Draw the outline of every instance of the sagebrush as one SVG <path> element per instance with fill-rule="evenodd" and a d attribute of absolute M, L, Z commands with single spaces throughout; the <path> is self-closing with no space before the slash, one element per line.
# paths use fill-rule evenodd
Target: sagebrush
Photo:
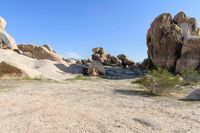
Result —
<path fill-rule="evenodd" d="M 180 83 L 180 76 L 171 74 L 171 73 L 166 70 L 162 69 L 156 69 L 158 70 L 153 70 L 148 73 L 147 75 L 140 79 L 135 82 L 138 83 L 142 85 L 153 94 L 160 95 L 167 95 L 176 88 L 174 87 Z"/>

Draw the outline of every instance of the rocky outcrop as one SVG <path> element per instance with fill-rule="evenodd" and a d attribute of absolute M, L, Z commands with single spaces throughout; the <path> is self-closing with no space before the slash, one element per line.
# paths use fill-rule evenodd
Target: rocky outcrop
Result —
<path fill-rule="evenodd" d="M 0 48 L 5 48 L 9 47 L 11 49 L 18 49 L 17 45 L 13 37 L 8 34 L 5 30 L 6 24 L 7 24 L 5 20 L 1 17 L 0 18 Z"/>
<path fill-rule="evenodd" d="M 191 18 L 186 16 L 187 15 L 183 12 L 179 12 L 178 14 L 174 16 L 174 19 L 171 14 L 167 13 L 162 14 L 157 17 L 152 23 L 150 29 L 148 30 L 147 37 L 148 55 L 149 59 L 155 67 L 157 67 L 167 69 L 174 72 L 179 72 L 185 69 L 195 69 L 199 67 L 200 63 L 200 35 L 199 37 L 200 33 L 199 28 L 197 28 L 197 23 L 195 18 Z"/>
<path fill-rule="evenodd" d="M 187 100 L 191 100 L 200 101 L 200 89 L 196 89 L 190 93 L 185 99 Z"/>
<path fill-rule="evenodd" d="M 90 62 L 90 64 L 88 68 L 88 75 L 91 76 L 96 76 L 105 75 L 105 69 L 103 65 L 99 62 L 95 61 L 91 61 L 93 62 Z"/>
<path fill-rule="evenodd" d="M 121 67 L 128 68 L 132 66 L 134 66 L 135 63 L 133 61 L 129 60 L 127 56 L 123 54 L 118 55 L 117 57 L 115 56 L 109 55 L 111 54 L 106 54 L 106 53 L 103 48 L 99 47 L 95 48 L 93 48 L 92 60 L 97 61 L 103 64 L 103 65 L 110 66 L 117 66 Z"/>
<path fill-rule="evenodd" d="M 51 46 L 46 45 L 42 46 L 38 46 L 30 44 L 24 45 L 22 44 L 17 46 L 20 48 L 18 49 L 22 51 L 22 54 L 32 58 L 39 59 L 49 59 L 55 61 L 61 61 L 62 59 L 61 57 L 54 52 L 53 51 L 50 47 Z"/>

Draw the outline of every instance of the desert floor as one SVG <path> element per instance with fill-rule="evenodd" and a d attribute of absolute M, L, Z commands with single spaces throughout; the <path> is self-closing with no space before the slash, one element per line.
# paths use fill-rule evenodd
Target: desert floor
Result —
<path fill-rule="evenodd" d="M 184 133 L 191 132 L 196 133 L 200 131 L 200 102 L 189 102 L 178 100 L 175 98 L 164 98 L 152 96 L 145 93 L 137 85 L 131 84 L 131 80 L 102 80 L 87 80 L 83 81 L 77 80 L 70 80 L 62 82 L 51 81 L 13 80 L 0 80 L 0 132 L 25 133 L 23 132 L 32 133 L 69 133 L 113 133 L 132 133 L 137 132 L 142 133 L 159 132 L 186 132 Z"/>

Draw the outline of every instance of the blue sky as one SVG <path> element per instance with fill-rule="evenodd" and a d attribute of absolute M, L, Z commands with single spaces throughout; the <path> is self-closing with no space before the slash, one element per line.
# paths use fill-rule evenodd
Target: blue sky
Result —
<path fill-rule="evenodd" d="M 146 37 L 146 33 L 153 19 L 160 14 L 168 11 L 174 15 L 180 11 L 185 11 L 188 16 L 196 17 L 199 22 L 200 20 L 200 7 L 199 9 L 200 1 L 198 0 L 5 0 L 1 2 L 1 13 L 0 15 L 6 19 L 8 24 L 6 28 L 7 32 L 13 36 L 18 44 L 22 43 L 27 44 L 35 44 L 40 45 L 45 44 L 49 44 L 53 47 L 55 51 L 63 56 L 79 56 L 82 58 L 90 57 L 92 52 L 91 49 L 98 46 L 104 47 L 106 51 L 114 55 L 117 55 L 123 53 L 128 55 L 132 59 L 136 61 L 141 61 L 147 57 Z"/>

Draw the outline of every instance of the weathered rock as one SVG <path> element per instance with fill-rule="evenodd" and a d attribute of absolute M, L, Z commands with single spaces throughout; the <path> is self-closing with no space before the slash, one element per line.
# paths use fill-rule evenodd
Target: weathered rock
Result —
<path fill-rule="evenodd" d="M 0 31 L 4 31 L 5 28 L 7 24 L 4 18 L 0 17 Z"/>
<path fill-rule="evenodd" d="M 17 45 L 13 37 L 12 37 L 5 31 L 0 31 L 0 41 L 1 39 L 0 46 L 1 44 L 0 48 L 4 48 L 6 46 L 10 47 L 12 49 L 18 49 Z"/>
<path fill-rule="evenodd" d="M 154 65 L 157 67 L 164 68 L 173 71 L 175 66 L 178 55 L 179 54 L 180 54 L 181 43 L 182 41 L 182 37 L 179 30 L 175 24 L 172 25 L 172 17 L 170 14 L 166 13 L 164 14 L 162 14 L 155 19 L 151 25 L 151 27 L 148 32 L 147 35 L 147 39 L 148 53 L 149 57 Z"/>
<path fill-rule="evenodd" d="M 101 59 L 100 54 L 95 53 L 93 54 L 92 55 L 92 60 L 99 61 L 101 60 L 100 57 Z"/>
<path fill-rule="evenodd" d="M 41 59 L 49 59 L 55 61 L 60 61 L 63 59 L 60 56 L 55 53 L 48 50 L 47 48 L 34 45 L 30 44 L 26 45 L 20 44 L 22 45 L 18 45 L 19 49 L 23 52 L 23 54 L 32 58 Z"/>
<path fill-rule="evenodd" d="M 88 68 L 88 75 L 91 76 L 96 76 L 105 75 L 105 69 L 103 65 L 99 62 L 95 61 L 91 61 L 93 62 L 90 62 L 90 64 Z"/>
<path fill-rule="evenodd" d="M 141 66 L 142 66 L 143 69 L 147 69 L 148 70 L 152 68 L 153 66 L 151 60 L 147 58 L 148 59 L 144 59 L 144 61 L 143 61 Z"/>
<path fill-rule="evenodd" d="M 93 48 L 92 52 L 93 50 L 94 54 L 92 54 L 92 60 L 97 61 L 101 63 L 106 66 L 121 67 L 123 66 L 123 68 L 127 67 L 126 68 L 132 67 L 135 63 L 133 61 L 129 60 L 127 56 L 123 54 L 119 55 L 118 56 L 118 57 L 113 56 L 109 54 L 106 54 L 103 48 L 99 47 L 95 48 Z"/>
<path fill-rule="evenodd" d="M 134 61 L 129 60 L 125 60 L 124 59 L 123 64 L 130 66 L 133 66 L 135 64 Z"/>
<path fill-rule="evenodd" d="M 200 37 L 196 38 L 193 38 L 191 37 L 185 41 L 184 40 L 184 44 L 181 51 L 181 55 L 180 59 L 177 60 L 176 68 L 176 72 L 180 72 L 184 70 L 191 69 L 193 70 L 198 68 L 200 64 Z"/>
<path fill-rule="evenodd" d="M 116 57 L 115 56 L 111 56 L 111 64 L 121 64 L 121 60 L 120 60 Z"/>
<path fill-rule="evenodd" d="M 200 89 L 196 89 L 190 93 L 185 99 L 187 100 L 191 100 L 200 101 Z"/>
<path fill-rule="evenodd" d="M 136 63 L 135 66 L 135 68 L 139 68 L 139 69 L 143 68 L 142 64 L 140 63 Z"/>
<path fill-rule="evenodd" d="M 100 54 L 105 54 L 105 52 L 103 48 L 101 47 L 96 47 L 98 48 L 94 48 L 92 49 L 93 53 L 99 54 L 102 55 Z"/>
<path fill-rule="evenodd" d="M 1 76 L 6 76 L 13 77 L 11 76 L 18 77 L 26 77 L 27 76 L 25 72 L 24 72 L 20 69 L 5 62 L 1 62 L 0 65 L 0 76 L 3 77 Z"/>
<path fill-rule="evenodd" d="M 191 18 L 186 16 L 187 15 L 183 12 L 179 12 L 173 19 L 171 15 L 172 14 L 166 13 L 162 14 L 155 19 L 151 25 L 150 29 L 148 30 L 147 37 L 148 55 L 149 59 L 154 66 L 158 68 L 163 68 L 168 70 L 171 71 L 179 72 L 185 69 L 195 69 L 199 66 L 200 62 L 198 60 L 200 59 L 200 55 L 198 51 L 200 50 L 200 36 L 199 38 L 200 33 L 199 29 L 197 27 L 197 23 L 195 18 Z"/>
<path fill-rule="evenodd" d="M 50 52 L 54 52 L 52 48 L 50 48 L 52 47 L 46 44 L 44 44 L 43 47 L 47 48 Z"/>
<path fill-rule="evenodd" d="M 121 54 L 117 56 L 118 58 L 119 59 L 123 61 L 126 60 L 128 60 L 127 56 L 123 54 Z"/>
<path fill-rule="evenodd" d="M 14 49 L 13 51 L 19 54 L 23 54 L 23 52 L 22 51 L 18 49 Z"/>
<path fill-rule="evenodd" d="M 18 49 L 17 45 L 13 37 L 8 34 L 4 29 L 5 29 L 7 23 L 6 22 L 1 16 L 0 19 L 0 48 L 4 48 L 6 46 L 10 47 L 12 49 Z"/>

